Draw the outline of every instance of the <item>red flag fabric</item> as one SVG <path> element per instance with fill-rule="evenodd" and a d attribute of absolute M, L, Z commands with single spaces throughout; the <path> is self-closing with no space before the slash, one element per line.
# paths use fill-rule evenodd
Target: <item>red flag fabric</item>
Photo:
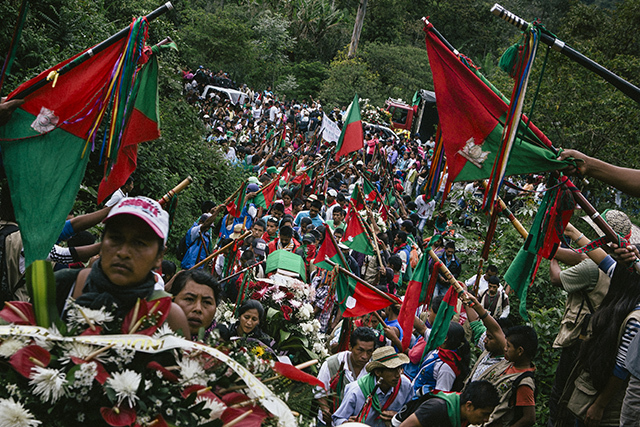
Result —
<path fill-rule="evenodd" d="M 346 269 L 350 270 L 348 265 L 344 265 L 341 257 L 339 253 L 339 248 L 334 243 L 329 226 L 325 231 L 325 237 L 323 242 L 319 249 L 315 259 L 313 263 L 319 267 L 328 270 L 335 268 L 324 260 L 328 258 L 333 262 Z"/>
<path fill-rule="evenodd" d="M 355 251 L 369 255 L 375 255 L 375 251 L 363 225 L 360 217 L 357 211 L 353 208 L 349 210 L 349 215 L 346 220 L 347 226 L 341 241 L 346 246 Z"/>
<path fill-rule="evenodd" d="M 364 136 L 360 112 L 358 95 L 356 94 L 353 101 L 348 108 L 347 113 L 341 134 L 336 147 L 336 152 L 335 159 L 337 162 L 340 157 L 352 152 L 362 149 L 364 146 Z"/>
<path fill-rule="evenodd" d="M 338 275 L 338 281 L 336 287 L 337 304 L 343 309 L 343 317 L 358 317 L 385 308 L 394 303 L 400 304 L 402 302 L 398 297 L 383 292 L 379 293 L 371 289 L 360 281 L 342 272 Z"/>
<path fill-rule="evenodd" d="M 398 321 L 404 333 L 402 343 L 403 349 L 408 348 L 412 334 L 408 332 L 413 330 L 414 319 L 416 310 L 420 305 L 425 303 L 425 295 L 429 280 L 428 255 L 423 255 L 420 259 L 407 286 L 406 292 L 398 318 Z M 433 275 L 437 277 L 437 272 Z"/>

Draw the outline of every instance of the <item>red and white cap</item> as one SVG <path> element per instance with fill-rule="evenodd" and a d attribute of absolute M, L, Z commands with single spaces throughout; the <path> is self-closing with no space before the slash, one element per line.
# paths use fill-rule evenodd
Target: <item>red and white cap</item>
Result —
<path fill-rule="evenodd" d="M 159 237 L 161 237 L 166 245 L 169 229 L 169 215 L 160 205 L 157 201 L 143 196 L 124 198 L 113 207 L 108 215 L 103 222 L 107 221 L 114 216 L 126 214 L 135 216 L 145 221 Z"/>

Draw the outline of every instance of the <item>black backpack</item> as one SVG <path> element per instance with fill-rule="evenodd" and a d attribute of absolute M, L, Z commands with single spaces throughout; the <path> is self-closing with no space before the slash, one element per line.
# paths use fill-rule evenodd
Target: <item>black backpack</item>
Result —
<path fill-rule="evenodd" d="M 177 259 L 181 262 L 186 254 L 188 247 L 186 240 L 186 233 L 185 235 L 179 242 L 176 248 L 176 255 Z"/>

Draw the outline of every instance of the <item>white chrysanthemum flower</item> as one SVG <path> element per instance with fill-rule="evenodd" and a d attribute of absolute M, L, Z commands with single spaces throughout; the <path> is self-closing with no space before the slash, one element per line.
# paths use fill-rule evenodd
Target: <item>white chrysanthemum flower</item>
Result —
<path fill-rule="evenodd" d="M 209 410 L 209 418 L 201 418 L 198 424 L 200 425 L 205 424 L 212 421 L 220 418 L 222 414 L 227 408 L 225 404 L 217 400 L 209 399 L 205 397 L 198 397 L 195 402 L 195 406 L 196 405 L 203 401 L 205 402 L 204 409 Z"/>
<path fill-rule="evenodd" d="M 184 358 L 178 362 L 180 369 L 182 380 L 183 386 L 196 385 L 202 385 L 206 386 L 208 377 L 202 364 L 196 360 L 188 358 Z"/>
<path fill-rule="evenodd" d="M 302 320 L 306 320 L 311 318 L 314 310 L 313 311 L 313 306 L 307 303 L 304 303 L 300 309 L 298 313 L 298 317 Z"/>
<path fill-rule="evenodd" d="M 64 373 L 58 370 L 36 366 L 32 370 L 29 384 L 34 387 L 33 391 L 35 395 L 40 396 L 41 401 L 45 403 L 55 403 L 61 397 L 64 395 L 66 386 L 68 382 Z"/>
<path fill-rule="evenodd" d="M 115 347 L 112 349 L 116 354 L 112 356 L 107 361 L 114 363 L 121 369 L 130 364 L 133 360 L 135 356 L 136 351 L 132 349 L 121 348 L 119 347 Z"/>
<path fill-rule="evenodd" d="M 96 362 L 82 363 L 75 372 L 75 379 L 72 385 L 72 388 L 79 388 L 86 387 L 91 388 L 94 380 L 98 373 Z"/>
<path fill-rule="evenodd" d="M 16 338 L 12 337 L 3 341 L 0 345 L 0 357 L 8 358 L 12 356 L 18 351 L 28 345 L 28 340 L 23 338 Z"/>
<path fill-rule="evenodd" d="M 228 311 L 224 313 L 224 320 L 231 323 L 236 321 L 235 317 L 234 319 L 234 314 L 232 311 Z"/>
<path fill-rule="evenodd" d="M 57 338 L 63 338 L 63 336 L 54 323 L 47 329 L 48 335 L 46 336 L 37 336 L 34 338 L 35 344 L 43 348 L 48 351 L 51 351 L 58 342 Z"/>
<path fill-rule="evenodd" d="M 175 335 L 174 331 L 169 327 L 168 322 L 164 322 L 156 331 L 152 336 L 152 338 L 156 339 L 160 339 L 166 336 L 171 335 Z"/>
<path fill-rule="evenodd" d="M 75 357 L 83 360 L 87 359 L 88 356 L 93 354 L 99 347 L 79 342 L 69 342 L 63 344 L 64 352 L 64 356 L 60 358 L 60 363 L 67 364 L 71 362 L 71 357 Z M 103 357 L 105 353 L 98 354 L 100 355 L 95 356 L 95 360 L 102 362 L 105 360 L 100 357 Z"/>
<path fill-rule="evenodd" d="M 126 399 L 131 407 L 135 407 L 135 401 L 139 399 L 136 393 L 141 381 L 141 375 L 135 371 L 129 370 L 125 370 L 119 373 L 117 372 L 113 373 L 111 377 L 107 380 L 106 385 L 115 391 L 119 404 Z"/>
<path fill-rule="evenodd" d="M 103 325 L 112 322 L 114 319 L 113 314 L 103 308 L 96 310 L 85 307 L 81 307 L 74 303 L 68 311 L 68 320 L 72 325 L 85 326 L 91 326 L 87 320 L 88 319 L 95 325 Z"/>
<path fill-rule="evenodd" d="M 286 297 L 286 293 L 280 290 L 277 290 L 272 296 L 273 301 L 276 302 L 280 302 Z"/>
<path fill-rule="evenodd" d="M 319 332 L 321 325 L 318 319 L 313 319 L 312 323 L 314 330 L 315 333 Z"/>
<path fill-rule="evenodd" d="M 11 398 L 9 399 L 0 399 L 0 427 L 34 427 L 39 425 L 42 423 L 35 419 L 29 410 L 25 409 L 21 403 L 17 402 Z"/>
<path fill-rule="evenodd" d="M 302 328 L 303 333 L 308 334 L 313 332 L 314 330 L 314 328 L 312 324 L 310 323 L 303 323 L 301 324 L 300 325 L 301 330 Z"/>
<path fill-rule="evenodd" d="M 294 308 L 297 309 L 301 307 L 302 306 L 302 302 L 299 301 L 294 299 L 295 300 L 290 300 L 289 303 L 293 309 Z"/>

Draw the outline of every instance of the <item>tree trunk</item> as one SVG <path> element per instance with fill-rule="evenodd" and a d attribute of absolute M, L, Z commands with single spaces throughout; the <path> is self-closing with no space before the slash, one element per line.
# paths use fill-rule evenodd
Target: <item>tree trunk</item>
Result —
<path fill-rule="evenodd" d="M 368 0 L 360 0 L 360 2 L 357 13 L 350 45 L 349 48 L 348 57 L 351 58 L 355 55 L 357 49 L 360 36 L 364 20 Z"/>

